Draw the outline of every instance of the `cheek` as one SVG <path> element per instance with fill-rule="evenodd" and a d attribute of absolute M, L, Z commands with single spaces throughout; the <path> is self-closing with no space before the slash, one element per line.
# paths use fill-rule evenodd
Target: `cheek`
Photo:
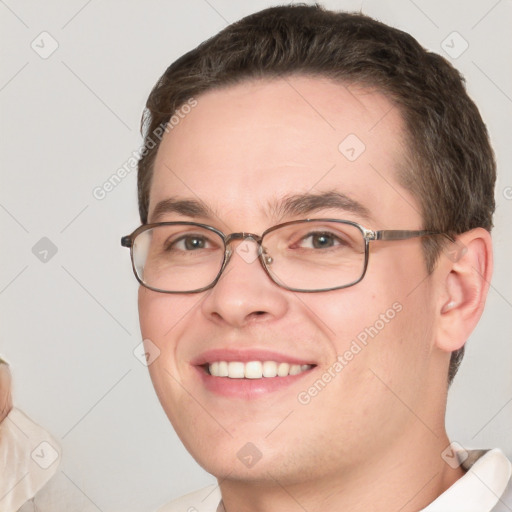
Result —
<path fill-rule="evenodd" d="M 140 325 L 143 338 L 149 338 L 163 350 L 172 345 L 171 340 L 176 338 L 176 332 L 180 330 L 180 325 L 192 311 L 199 297 L 191 297 L 184 295 L 175 295 L 156 292 L 147 289 L 141 286 L 138 295 L 138 304 Z"/>
<path fill-rule="evenodd" d="M 425 278 L 425 272 L 411 270 L 408 276 L 394 264 L 387 263 L 389 272 L 380 273 L 380 282 L 376 276 L 367 275 L 368 281 L 360 283 L 367 289 L 359 296 L 364 298 L 364 302 L 352 300 L 349 326 L 340 326 L 348 335 L 338 342 L 337 351 L 344 350 L 345 359 L 352 358 L 346 373 L 357 379 L 365 376 L 373 382 L 373 392 L 378 395 L 382 393 L 387 394 L 390 389 L 402 396 L 406 400 L 417 400 L 421 393 L 420 384 L 427 378 L 433 342 L 432 304 L 429 280 Z M 381 276 L 389 276 L 384 281 Z"/>
<path fill-rule="evenodd" d="M 431 322 L 431 295 L 420 255 L 411 256 L 411 265 L 406 270 L 397 258 L 374 258 L 363 281 L 353 287 L 303 298 L 316 324 L 323 329 L 331 343 L 331 351 L 335 358 L 343 355 L 347 365 L 345 374 L 361 375 L 373 371 L 383 378 L 393 381 L 416 381 L 414 374 L 426 371 L 433 337 Z"/>
<path fill-rule="evenodd" d="M 155 389 L 160 396 L 163 392 L 165 387 L 173 383 L 168 374 L 180 379 L 180 369 L 177 364 L 178 360 L 177 355 L 179 348 L 180 333 L 184 328 L 188 315 L 193 314 L 194 305 L 197 300 L 186 296 L 178 296 L 154 292 L 140 286 L 138 296 L 139 317 L 142 337 L 144 341 L 146 354 L 148 353 L 152 360 L 148 367 Z"/>
<path fill-rule="evenodd" d="M 145 339 L 149 339 L 155 343 L 160 339 L 163 333 L 160 323 L 158 319 L 166 316 L 165 302 L 158 298 L 155 292 L 153 292 L 141 286 L 138 293 L 138 302 L 139 320 L 142 337 Z"/>
<path fill-rule="evenodd" d="M 355 286 L 344 289 L 322 293 L 301 296 L 301 302 L 306 306 L 302 312 L 308 315 L 313 324 L 324 332 L 325 336 L 330 341 L 332 350 L 338 355 L 349 349 L 352 340 L 359 340 L 363 345 L 368 338 L 366 331 L 379 317 L 380 313 L 386 311 L 392 303 L 388 297 L 379 292 L 372 286 L 367 287 L 364 280 Z"/>

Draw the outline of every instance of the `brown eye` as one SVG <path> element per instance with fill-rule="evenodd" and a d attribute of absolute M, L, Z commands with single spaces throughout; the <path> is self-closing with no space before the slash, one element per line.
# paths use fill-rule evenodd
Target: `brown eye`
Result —
<path fill-rule="evenodd" d="M 330 248 L 336 246 L 343 245 L 343 241 L 338 237 L 331 233 L 327 232 L 313 232 L 303 237 L 300 242 L 300 247 L 305 248 L 321 249 Z"/>
<path fill-rule="evenodd" d="M 184 247 L 188 250 L 192 250 L 205 248 L 206 242 L 204 238 L 200 237 L 186 237 L 184 240 Z"/>
<path fill-rule="evenodd" d="M 198 235 L 188 235 L 182 236 L 177 239 L 170 241 L 166 244 L 166 250 L 169 251 L 175 250 L 184 251 L 195 251 L 203 249 L 209 249 L 212 245 L 206 237 Z"/>

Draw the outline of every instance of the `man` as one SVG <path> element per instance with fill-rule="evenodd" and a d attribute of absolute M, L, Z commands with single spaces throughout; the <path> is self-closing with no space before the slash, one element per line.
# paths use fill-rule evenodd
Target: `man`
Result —
<path fill-rule="evenodd" d="M 218 479 L 219 487 L 203 490 L 162 507 L 161 511 L 195 510 L 222 511 L 381 511 L 512 510 L 511 464 L 499 450 L 468 451 L 448 440 L 444 423 L 447 390 L 461 360 L 466 340 L 481 316 L 492 272 L 491 230 L 494 201 L 495 164 L 486 129 L 456 70 L 441 57 L 424 51 L 412 37 L 362 15 L 328 12 L 317 6 L 286 6 L 264 10 L 233 24 L 171 65 L 150 94 L 144 119 L 145 141 L 139 168 L 139 207 L 142 226 L 121 241 L 131 249 L 134 272 L 141 285 L 139 293 L 140 322 L 154 388 L 173 426 L 192 456 Z"/>

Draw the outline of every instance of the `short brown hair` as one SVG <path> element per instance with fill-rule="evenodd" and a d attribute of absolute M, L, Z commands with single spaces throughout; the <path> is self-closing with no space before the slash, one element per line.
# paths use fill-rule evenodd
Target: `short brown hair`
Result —
<path fill-rule="evenodd" d="M 456 235 L 480 226 L 491 231 L 494 208 L 495 162 L 487 131 L 476 106 L 466 92 L 463 78 L 455 68 L 439 55 L 426 51 L 412 36 L 359 13 L 334 12 L 317 5 L 289 5 L 269 8 L 248 16 L 226 28 L 171 64 L 151 91 L 142 119 L 144 142 L 138 166 L 138 188 L 139 210 L 142 224 L 148 221 L 149 193 L 154 162 L 159 146 L 151 135 L 162 128 L 182 105 L 205 91 L 257 78 L 274 78 L 296 74 L 326 77 L 348 84 L 367 86 L 383 92 L 399 108 L 405 122 L 408 149 L 404 164 L 398 172 L 398 181 L 413 194 L 420 204 L 425 229 Z M 432 271 L 441 249 L 440 243 L 434 238 L 425 238 L 424 243 L 427 270 Z M 452 353 L 448 382 L 453 379 L 463 356 L 463 348 Z"/>

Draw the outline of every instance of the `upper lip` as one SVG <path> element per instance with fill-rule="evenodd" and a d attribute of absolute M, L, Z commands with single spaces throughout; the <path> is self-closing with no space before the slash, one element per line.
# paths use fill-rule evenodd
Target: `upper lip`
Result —
<path fill-rule="evenodd" d="M 300 365 L 312 365 L 316 364 L 312 360 L 300 358 L 299 357 L 262 349 L 211 349 L 200 354 L 191 361 L 191 364 L 199 366 L 218 361 L 235 361 L 239 362 L 262 361 L 271 361 L 295 364 Z"/>

